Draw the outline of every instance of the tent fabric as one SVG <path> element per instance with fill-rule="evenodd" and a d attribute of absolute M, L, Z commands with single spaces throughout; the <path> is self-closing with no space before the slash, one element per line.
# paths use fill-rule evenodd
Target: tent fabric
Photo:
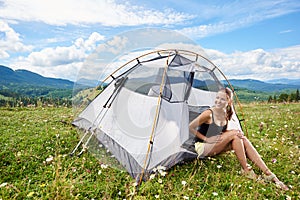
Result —
<path fill-rule="evenodd" d="M 192 139 L 195 137 L 189 133 L 188 126 L 189 122 L 206 109 L 214 105 L 214 99 L 219 88 L 224 87 L 214 73 L 215 66 L 205 60 L 200 62 L 197 54 L 190 54 L 187 56 L 179 51 L 170 51 L 168 56 L 155 56 L 151 59 L 143 60 L 126 71 L 115 77 L 111 82 L 79 115 L 74 121 L 73 124 L 84 131 L 88 131 L 93 134 L 93 138 L 107 149 L 129 173 L 132 176 L 137 179 L 141 176 L 144 180 L 157 166 L 162 165 L 169 168 L 178 163 L 187 160 L 194 159 L 198 156 L 193 149 Z M 241 128 L 236 117 L 234 122 L 231 122 L 231 128 Z M 203 66 L 204 62 L 208 66 Z"/>

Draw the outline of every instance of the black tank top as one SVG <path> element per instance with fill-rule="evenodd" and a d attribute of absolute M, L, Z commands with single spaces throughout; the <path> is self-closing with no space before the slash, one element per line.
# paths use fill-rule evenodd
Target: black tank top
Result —
<path fill-rule="evenodd" d="M 227 129 L 227 124 L 223 126 L 219 126 L 215 123 L 214 118 L 213 112 L 210 108 L 209 110 L 211 111 L 212 115 L 212 123 L 210 124 L 204 123 L 200 125 L 197 129 L 197 131 L 201 133 L 203 135 L 207 137 L 211 137 L 214 136 L 219 135 Z M 202 140 L 197 137 L 196 138 L 195 142 L 203 142 L 203 140 Z"/>

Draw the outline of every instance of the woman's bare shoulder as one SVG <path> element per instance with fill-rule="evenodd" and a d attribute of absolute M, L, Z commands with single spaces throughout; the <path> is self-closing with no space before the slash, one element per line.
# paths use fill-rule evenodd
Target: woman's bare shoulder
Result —
<path fill-rule="evenodd" d="M 209 120 L 211 118 L 212 114 L 212 110 L 208 109 L 204 111 L 199 115 L 199 118 L 206 119 L 204 120 Z"/>

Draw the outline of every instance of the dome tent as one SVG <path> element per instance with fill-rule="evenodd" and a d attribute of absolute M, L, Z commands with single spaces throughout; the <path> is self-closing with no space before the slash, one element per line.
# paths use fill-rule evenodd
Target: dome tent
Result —
<path fill-rule="evenodd" d="M 218 91 L 226 85 L 230 85 L 220 69 L 204 56 L 191 51 L 175 49 L 164 49 L 150 52 L 133 59 L 120 67 L 107 77 L 103 82 L 109 82 L 105 88 L 79 115 L 73 122 L 74 125 L 85 132 L 73 153 L 84 140 L 88 149 L 92 140 L 109 151 L 118 162 L 137 180 L 147 180 L 150 174 L 159 166 L 163 166 L 167 169 L 182 161 L 191 160 L 197 157 L 193 147 L 194 135 L 190 134 L 188 128 L 189 122 L 206 109 L 214 105 L 215 97 Z M 241 129 L 240 123 L 235 114 L 228 126 L 230 128 Z"/>

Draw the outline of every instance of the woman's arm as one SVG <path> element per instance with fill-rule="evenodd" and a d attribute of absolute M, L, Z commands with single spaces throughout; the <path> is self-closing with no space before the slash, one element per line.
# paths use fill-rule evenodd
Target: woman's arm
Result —
<path fill-rule="evenodd" d="M 198 128 L 201 124 L 206 123 L 210 123 L 212 115 L 211 116 L 211 111 L 207 110 L 206 110 L 193 120 L 189 125 L 189 131 L 195 135 L 195 136 L 204 141 L 208 140 L 207 139 L 207 137 L 202 134 L 201 133 L 197 131 L 197 126 Z"/>

